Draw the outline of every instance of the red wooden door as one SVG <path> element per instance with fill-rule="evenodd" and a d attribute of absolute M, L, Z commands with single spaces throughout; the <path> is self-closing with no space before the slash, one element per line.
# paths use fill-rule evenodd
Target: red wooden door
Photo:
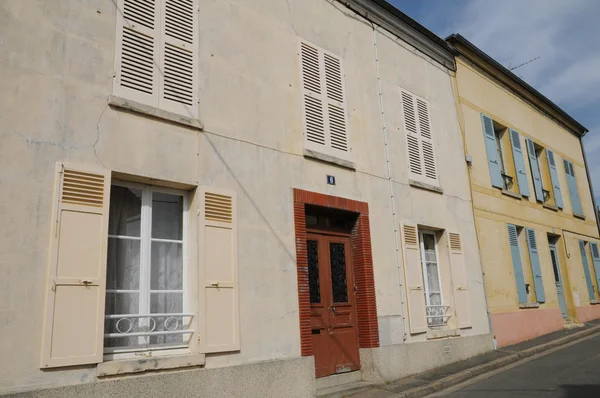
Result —
<path fill-rule="evenodd" d="M 312 343 L 316 370 L 316 377 L 320 377 L 360 369 L 359 358 L 356 319 L 354 278 L 352 272 L 350 241 L 347 236 L 342 236 L 308 233 L 307 242 L 311 312 Z"/>

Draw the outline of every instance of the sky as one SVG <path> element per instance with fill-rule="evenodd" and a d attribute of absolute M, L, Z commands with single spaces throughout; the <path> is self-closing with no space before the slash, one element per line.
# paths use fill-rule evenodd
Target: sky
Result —
<path fill-rule="evenodd" d="M 452 33 L 459 33 L 508 69 L 539 57 L 540 58 L 512 71 L 562 108 L 590 131 L 584 138 L 585 147 L 597 204 L 600 204 L 600 0 L 387 0 L 400 10 L 443 38 Z"/>

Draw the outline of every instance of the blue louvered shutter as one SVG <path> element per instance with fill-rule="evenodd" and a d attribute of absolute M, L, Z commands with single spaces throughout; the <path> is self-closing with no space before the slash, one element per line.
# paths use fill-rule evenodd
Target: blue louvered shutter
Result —
<path fill-rule="evenodd" d="M 535 150 L 535 146 L 532 140 L 526 138 L 526 144 L 527 146 L 530 165 L 534 186 L 535 193 L 537 201 L 543 202 L 544 200 L 543 194 L 541 177 L 538 160 L 536 154 Z"/>
<path fill-rule="evenodd" d="M 597 286 L 600 287 L 600 254 L 597 243 L 591 241 L 590 246 L 592 254 L 592 259 L 596 276 Z"/>
<path fill-rule="evenodd" d="M 530 194 L 524 160 L 520 138 L 519 134 L 514 130 L 510 129 L 510 137 L 513 156 L 519 190 L 520 194 L 523 196 L 529 196 Z"/>
<path fill-rule="evenodd" d="M 525 284 L 519 247 L 517 231 L 516 226 L 511 224 L 507 224 L 508 230 L 508 236 L 514 271 L 515 280 L 517 289 L 518 301 L 523 304 L 527 303 L 527 296 Z"/>
<path fill-rule="evenodd" d="M 550 149 L 546 149 L 548 162 L 550 173 L 551 180 L 553 189 L 555 202 L 557 207 L 563 209 L 563 204 L 561 191 L 556 165 L 554 153 Z"/>
<path fill-rule="evenodd" d="M 500 188 L 504 188 L 499 162 L 496 142 L 492 119 L 485 115 L 481 114 L 484 136 L 486 150 L 491 181 L 492 186 Z"/>
<path fill-rule="evenodd" d="M 583 216 L 583 212 L 581 204 L 580 197 L 578 191 L 576 178 L 574 172 L 573 164 L 567 160 L 563 159 L 566 176 L 573 214 Z"/>
<path fill-rule="evenodd" d="M 545 302 L 545 295 L 542 276 L 535 233 L 534 229 L 526 228 L 526 233 L 529 251 L 535 289 L 537 302 L 541 303 Z"/>
<path fill-rule="evenodd" d="M 595 298 L 594 289 L 592 279 L 590 273 L 589 266 L 585 249 L 585 242 L 580 239 L 579 244 L 580 250 L 583 268 L 590 300 L 594 300 Z"/>

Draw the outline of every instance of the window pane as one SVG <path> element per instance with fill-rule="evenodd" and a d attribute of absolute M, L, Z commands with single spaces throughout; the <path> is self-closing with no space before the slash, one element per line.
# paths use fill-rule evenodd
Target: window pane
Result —
<path fill-rule="evenodd" d="M 427 252 L 427 250 L 435 251 L 435 237 L 433 234 L 429 233 L 423 233 L 422 236 L 424 247 L 424 248 Z"/>
<path fill-rule="evenodd" d="M 150 293 L 150 313 L 183 313 L 183 293 Z"/>
<path fill-rule="evenodd" d="M 345 255 L 345 245 L 341 243 L 330 243 L 330 254 L 331 272 L 332 284 L 333 300 L 335 303 L 348 302 Z"/>
<path fill-rule="evenodd" d="M 157 192 L 152 193 L 152 238 L 182 240 L 183 230 L 183 197 L 179 195 L 174 195 Z"/>
<path fill-rule="evenodd" d="M 127 236 L 140 237 L 141 213 L 141 202 L 142 192 L 138 189 L 134 189 L 113 185 L 111 188 L 109 218 L 109 234 L 114 235 L 123 235 Z"/>
<path fill-rule="evenodd" d="M 139 314 L 139 293 L 107 293 L 106 298 L 106 314 Z M 117 319 L 106 319 L 104 326 L 104 333 L 119 333 L 125 336 L 129 333 L 140 332 L 138 324 L 139 320 L 136 318 L 119 318 Z M 140 341 L 138 337 L 119 337 L 115 338 L 105 338 L 104 347 L 133 347 L 139 345 Z"/>
<path fill-rule="evenodd" d="M 107 315 L 126 314 L 139 314 L 139 293 L 106 293 L 105 312 Z"/>
<path fill-rule="evenodd" d="M 183 293 L 151 293 L 150 302 L 151 313 L 183 313 Z M 183 323 L 183 320 L 190 319 L 178 317 L 173 318 L 155 317 L 156 325 L 155 331 L 172 330 L 179 330 L 186 329 L 188 325 Z M 150 344 L 180 344 L 184 342 L 184 339 L 189 339 L 189 335 L 184 336 L 179 333 L 174 335 L 154 336 L 150 337 Z"/>
<path fill-rule="evenodd" d="M 179 290 L 183 289 L 183 268 L 182 243 L 152 242 L 151 265 L 151 290 Z"/>
<path fill-rule="evenodd" d="M 107 289 L 120 289 L 135 290 L 139 289 L 140 275 L 140 240 L 109 238 L 108 243 L 107 268 Z"/>
<path fill-rule="evenodd" d="M 321 303 L 320 294 L 320 282 L 319 275 L 318 252 L 318 241 L 312 240 L 307 240 L 308 262 L 309 283 L 310 299 L 310 303 Z"/>
<path fill-rule="evenodd" d="M 436 263 L 427 263 L 426 266 L 428 287 L 430 292 L 439 292 L 441 291 L 438 276 L 438 268 Z"/>
<path fill-rule="evenodd" d="M 442 304 L 441 299 L 441 294 L 439 293 L 430 293 L 430 305 L 440 305 Z M 435 319 L 437 319 L 436 317 Z"/>

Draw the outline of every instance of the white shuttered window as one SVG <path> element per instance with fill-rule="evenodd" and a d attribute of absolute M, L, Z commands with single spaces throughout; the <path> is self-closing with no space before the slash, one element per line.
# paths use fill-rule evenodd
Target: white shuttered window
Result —
<path fill-rule="evenodd" d="M 115 66 L 115 76 L 113 90 L 114 94 L 123 98 L 196 119 L 198 112 L 197 106 L 198 66 L 198 0 L 118 0 Z"/>
<path fill-rule="evenodd" d="M 344 76 L 342 60 L 338 57 L 318 47 L 304 41 L 300 41 L 299 47 L 302 88 L 302 99 L 304 130 L 304 143 L 306 149 L 312 151 L 350 161 L 350 149 L 348 137 L 347 106 L 345 98 L 345 91 Z"/>
<path fill-rule="evenodd" d="M 409 92 L 402 90 L 401 95 L 407 146 L 409 172 L 410 178 L 422 182 L 434 185 L 439 185 L 438 181 L 437 170 L 428 101 L 416 96 Z"/>

